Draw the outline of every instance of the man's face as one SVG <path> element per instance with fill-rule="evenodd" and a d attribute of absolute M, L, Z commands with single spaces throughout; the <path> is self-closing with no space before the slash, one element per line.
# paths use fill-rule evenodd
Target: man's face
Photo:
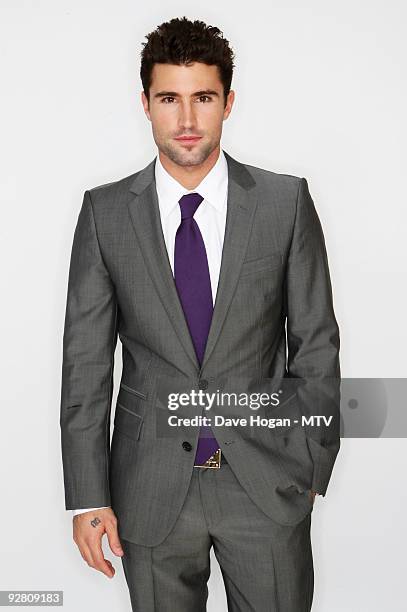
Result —
<path fill-rule="evenodd" d="M 175 163 L 181 166 L 201 165 L 219 145 L 221 137 L 223 120 L 229 116 L 234 98 L 234 91 L 229 92 L 225 108 L 223 86 L 219 76 L 217 66 L 196 62 L 189 65 L 155 64 L 153 68 L 149 104 L 143 91 L 142 101 L 145 112 L 152 124 L 153 136 L 158 149 Z M 180 139 L 187 136 L 196 138 L 188 140 Z"/>

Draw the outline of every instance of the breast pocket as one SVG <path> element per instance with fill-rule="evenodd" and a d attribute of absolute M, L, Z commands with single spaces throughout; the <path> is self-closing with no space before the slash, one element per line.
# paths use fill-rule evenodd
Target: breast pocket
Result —
<path fill-rule="evenodd" d="M 282 264 L 282 257 L 280 253 L 273 253 L 266 256 L 260 258 L 245 260 L 242 265 L 241 272 L 241 277 L 258 273 L 270 271 L 279 268 Z"/>

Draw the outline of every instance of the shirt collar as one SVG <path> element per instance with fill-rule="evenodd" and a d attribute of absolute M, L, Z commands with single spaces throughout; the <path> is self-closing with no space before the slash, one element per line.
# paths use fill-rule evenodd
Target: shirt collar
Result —
<path fill-rule="evenodd" d="M 166 216 L 177 206 L 180 199 L 183 195 L 188 193 L 197 192 L 211 205 L 220 212 L 225 207 L 228 182 L 228 167 L 226 158 L 222 149 L 220 149 L 220 153 L 215 164 L 201 182 L 195 189 L 188 190 L 179 183 L 175 178 L 171 176 L 163 166 L 158 154 L 156 158 L 155 169 L 155 178 L 161 216 Z"/>

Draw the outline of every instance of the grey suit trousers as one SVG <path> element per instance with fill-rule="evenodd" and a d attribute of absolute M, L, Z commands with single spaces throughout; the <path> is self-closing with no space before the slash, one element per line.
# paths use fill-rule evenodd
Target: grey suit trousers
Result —
<path fill-rule="evenodd" d="M 220 469 L 194 468 L 185 502 L 173 528 L 163 542 L 155 546 L 138 545 L 122 538 L 124 553 L 122 561 L 130 595 L 133 612 L 201 612 L 206 610 L 208 592 L 207 583 L 210 573 L 210 550 L 212 546 L 220 566 L 225 586 L 229 612 L 307 612 L 311 609 L 314 585 L 314 573 L 310 534 L 311 512 L 295 526 L 284 526 L 275 522 L 258 508 L 239 483 L 229 464 L 223 462 Z"/>

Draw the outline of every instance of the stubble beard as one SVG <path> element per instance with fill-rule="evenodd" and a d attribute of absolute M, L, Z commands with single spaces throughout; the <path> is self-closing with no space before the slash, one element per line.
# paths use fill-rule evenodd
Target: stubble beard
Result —
<path fill-rule="evenodd" d="M 191 145 L 191 147 L 185 146 L 180 151 L 180 146 L 175 144 L 174 145 L 167 143 L 160 143 L 159 149 L 174 163 L 180 166 L 190 166 L 201 165 L 209 156 L 216 146 L 211 143 L 205 143 L 202 145 Z"/>

